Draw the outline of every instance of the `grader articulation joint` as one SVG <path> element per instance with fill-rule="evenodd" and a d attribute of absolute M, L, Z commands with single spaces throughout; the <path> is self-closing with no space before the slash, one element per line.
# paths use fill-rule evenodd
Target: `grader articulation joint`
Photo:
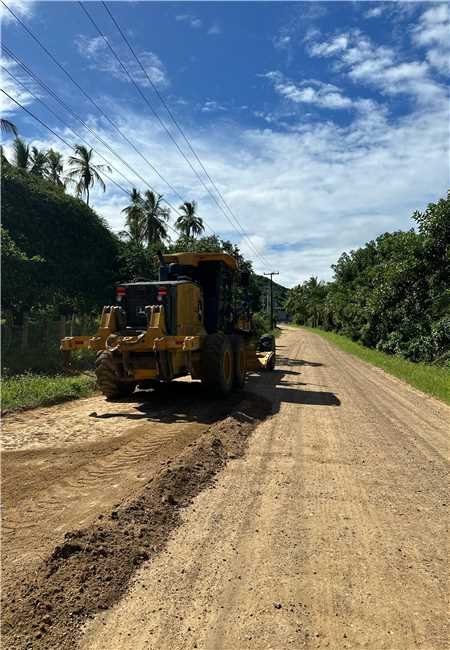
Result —
<path fill-rule="evenodd" d="M 67 337 L 61 340 L 61 349 L 67 363 L 73 350 L 84 348 L 96 351 L 95 371 L 98 386 L 105 396 L 110 399 L 130 395 L 136 387 L 146 388 L 187 375 L 200 380 L 209 388 L 222 395 L 243 387 L 247 371 L 262 369 L 273 370 L 275 363 L 275 347 L 273 337 L 262 338 L 259 347 L 252 333 L 245 274 L 239 271 L 235 258 L 225 253 L 178 253 L 160 257 L 159 280 L 122 283 L 116 287 L 116 305 L 104 307 L 99 328 L 95 336 Z"/>

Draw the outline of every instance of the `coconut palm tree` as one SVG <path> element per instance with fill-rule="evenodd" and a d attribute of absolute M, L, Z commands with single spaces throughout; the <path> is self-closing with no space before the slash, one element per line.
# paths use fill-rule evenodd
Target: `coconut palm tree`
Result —
<path fill-rule="evenodd" d="M 195 201 L 190 202 L 185 202 L 178 208 L 182 213 L 176 221 L 175 225 L 181 234 L 185 236 L 189 239 L 192 239 L 201 234 L 204 230 L 203 220 L 196 214 L 197 205 Z"/>
<path fill-rule="evenodd" d="M 13 157 L 13 164 L 18 168 L 23 170 L 27 170 L 30 165 L 30 154 L 29 147 L 20 137 L 16 137 L 13 144 L 13 148 L 14 152 Z"/>
<path fill-rule="evenodd" d="M 167 223 L 170 213 L 170 209 L 162 207 L 162 195 L 157 195 L 152 191 L 146 190 L 143 203 L 144 219 L 144 235 L 147 241 L 147 245 L 158 243 L 167 238 Z"/>
<path fill-rule="evenodd" d="M 16 126 L 10 121 L 4 118 L 0 118 L 0 125 L 1 131 L 2 133 L 11 134 L 15 136 L 16 138 L 18 135 L 18 131 Z"/>
<path fill-rule="evenodd" d="M 121 211 L 126 214 L 126 222 L 127 230 L 120 234 L 124 236 L 138 244 L 142 244 L 145 237 L 145 223 L 144 202 L 140 193 L 136 188 L 132 188 L 130 195 L 130 204 Z"/>
<path fill-rule="evenodd" d="M 97 182 L 105 192 L 106 187 L 100 173 L 106 170 L 110 172 L 111 168 L 107 165 L 101 165 L 93 164 L 92 160 L 93 156 L 93 150 L 88 148 L 83 145 L 75 145 L 75 155 L 68 158 L 69 166 L 73 168 L 67 175 L 68 181 L 74 183 L 77 196 L 81 198 L 84 195 L 86 195 L 86 204 L 89 206 L 90 190 Z"/>
<path fill-rule="evenodd" d="M 47 170 L 47 153 L 44 151 L 38 149 L 37 147 L 33 146 L 31 150 L 30 161 L 30 174 L 43 178 Z"/>
<path fill-rule="evenodd" d="M 64 184 L 62 179 L 63 169 L 63 157 L 61 153 L 50 148 L 46 153 L 47 161 L 46 177 L 51 181 L 57 185 L 63 188 Z"/>

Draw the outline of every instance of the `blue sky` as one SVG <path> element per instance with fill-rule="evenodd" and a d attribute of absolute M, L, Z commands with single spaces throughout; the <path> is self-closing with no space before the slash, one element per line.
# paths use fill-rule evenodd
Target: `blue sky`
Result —
<path fill-rule="evenodd" d="M 213 231 L 236 242 L 253 259 L 256 271 L 279 270 L 281 283 L 291 286 L 314 274 L 325 280 L 331 276 L 330 265 L 343 253 L 386 231 L 412 227 L 411 213 L 444 195 L 449 185 L 449 5 L 444 3 L 360 2 L 110 2 L 109 7 L 141 59 L 150 78 L 167 101 L 241 225 L 246 237 L 230 224 L 179 153 L 76 2 L 28 2 L 23 0 L 7 3 L 185 200 L 198 200 L 199 212 Z M 181 201 L 100 114 L 3 8 L 2 12 L 2 42 L 30 67 L 145 179 L 177 207 Z M 192 157 L 101 3 L 88 1 L 86 7 L 186 154 Z M 3 55 L 2 64 L 34 94 L 46 101 L 78 134 L 83 136 L 138 188 L 147 189 L 142 181 L 66 112 L 16 64 Z M 1 111 L 16 123 L 23 138 L 38 147 L 53 146 L 67 154 L 68 148 L 2 96 Z M 4 72 L 1 86 L 72 144 L 78 138 Z M 93 204 L 116 232 L 122 230 L 125 195 L 109 182 L 106 193 L 94 192 Z M 128 184 L 115 170 L 110 176 L 127 188 Z"/>

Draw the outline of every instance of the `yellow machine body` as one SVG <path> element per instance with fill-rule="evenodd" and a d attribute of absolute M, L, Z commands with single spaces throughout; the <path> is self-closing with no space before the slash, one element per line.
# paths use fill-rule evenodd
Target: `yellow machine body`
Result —
<path fill-rule="evenodd" d="M 227 302 L 217 303 L 216 297 L 209 292 L 206 297 L 224 323 L 233 328 L 229 334 L 221 332 L 211 332 L 210 318 L 205 318 L 205 293 L 203 285 L 182 275 L 180 279 L 145 283 L 125 284 L 122 288 L 124 297 L 129 291 L 129 298 L 125 309 L 123 304 L 103 307 L 99 330 L 92 336 L 64 337 L 61 342 L 61 349 L 68 364 L 72 351 L 84 348 L 97 352 L 96 372 L 99 386 L 107 396 L 116 396 L 137 385 L 145 387 L 148 382 L 166 381 L 190 374 L 192 378 L 205 380 L 205 371 L 211 384 L 214 380 L 213 365 L 209 362 L 208 355 L 224 355 L 226 368 L 232 363 L 235 373 L 239 371 L 241 378 L 238 383 L 243 384 L 242 376 L 248 371 L 273 369 L 275 350 L 257 351 L 255 343 L 249 335 L 250 318 L 238 313 L 232 323 L 226 310 Z M 196 268 L 204 269 L 201 264 L 214 264 L 206 267 L 206 272 L 217 270 L 217 265 L 223 265 L 229 274 L 235 272 L 237 267 L 235 259 L 228 254 L 192 253 L 182 253 L 163 257 L 168 269 L 187 270 L 193 274 Z M 136 307 L 135 292 L 139 294 L 146 292 L 156 304 L 141 304 Z M 124 315 L 127 309 L 131 319 L 139 319 L 139 326 L 128 324 Z M 228 282 L 231 275 L 226 275 L 225 288 L 229 290 Z M 218 360 L 218 375 L 223 369 Z M 210 329 L 209 333 L 204 325 L 208 320 Z"/>

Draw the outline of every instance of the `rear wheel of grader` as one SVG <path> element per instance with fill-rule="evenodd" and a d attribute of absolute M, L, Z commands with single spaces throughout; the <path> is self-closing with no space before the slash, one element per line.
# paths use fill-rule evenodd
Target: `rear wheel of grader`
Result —
<path fill-rule="evenodd" d="M 246 364 L 245 347 L 244 342 L 241 336 L 236 335 L 232 338 L 234 365 L 233 388 L 236 390 L 240 390 L 244 387 L 246 372 Z"/>
<path fill-rule="evenodd" d="M 215 392 L 222 395 L 226 395 L 232 390 L 234 375 L 233 350 L 230 337 L 220 334 L 212 334 L 207 336 L 206 340 L 201 353 L 201 368 L 202 382 L 209 388 Z"/>
<path fill-rule="evenodd" d="M 135 382 L 126 383 L 119 380 L 115 364 L 111 352 L 104 350 L 97 354 L 95 365 L 95 371 L 98 387 L 107 399 L 116 399 L 122 397 L 128 397 L 133 393 L 135 386 Z"/>

